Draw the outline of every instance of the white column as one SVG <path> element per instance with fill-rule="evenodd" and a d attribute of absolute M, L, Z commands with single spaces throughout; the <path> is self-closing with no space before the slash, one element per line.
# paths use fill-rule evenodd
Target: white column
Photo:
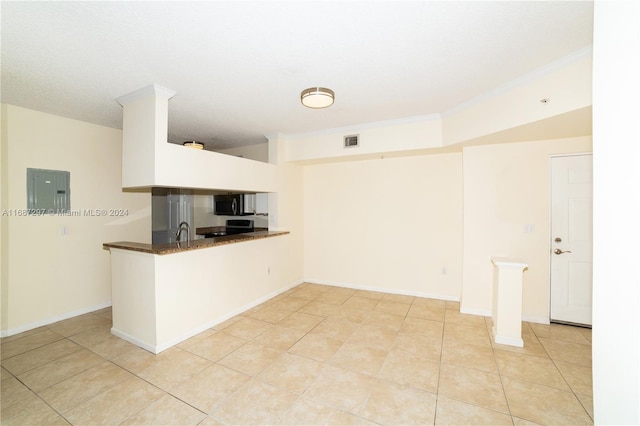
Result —
<path fill-rule="evenodd" d="M 494 266 L 493 277 L 493 298 L 492 315 L 493 323 L 492 332 L 495 343 L 521 347 L 525 346 L 521 335 L 522 331 L 522 278 L 524 270 L 529 266 L 521 260 L 497 257 L 492 257 L 491 260 Z"/>
<path fill-rule="evenodd" d="M 122 188 L 153 186 L 156 180 L 156 157 L 157 151 L 167 144 L 168 128 L 168 102 L 176 94 L 172 90 L 153 84 L 118 98 L 117 102 L 123 107 L 123 141 L 122 164 Z"/>

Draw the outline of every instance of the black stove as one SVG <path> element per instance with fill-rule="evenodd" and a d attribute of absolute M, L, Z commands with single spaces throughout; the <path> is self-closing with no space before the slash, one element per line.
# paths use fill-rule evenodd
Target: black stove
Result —
<path fill-rule="evenodd" d="M 246 233 L 254 232 L 254 221 L 247 219 L 230 219 L 226 221 L 226 235 L 232 235 Z"/>
<path fill-rule="evenodd" d="M 234 235 L 254 232 L 254 221 L 247 219 L 230 219 L 226 221 L 226 225 L 224 231 L 222 230 L 216 232 L 204 234 L 205 238 L 211 238 L 230 235 Z"/>

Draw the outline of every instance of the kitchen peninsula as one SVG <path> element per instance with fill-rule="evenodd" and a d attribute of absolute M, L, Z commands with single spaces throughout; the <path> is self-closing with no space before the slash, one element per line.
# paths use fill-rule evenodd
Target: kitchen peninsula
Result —
<path fill-rule="evenodd" d="M 113 334 L 156 354 L 286 290 L 277 287 L 277 261 L 272 254 L 278 251 L 273 249 L 288 242 L 289 231 L 258 231 L 251 233 L 225 236 L 173 243 L 149 244 L 126 242 L 104 243 L 103 247 L 111 252 Z"/>
<path fill-rule="evenodd" d="M 302 265 L 300 253 L 301 236 L 294 225 L 292 233 L 263 230 L 235 235 L 215 236 L 188 242 L 151 244 L 120 242 L 103 244 L 111 253 L 112 334 L 156 354 L 213 326 L 275 296 L 300 282 L 301 270 L 290 265 Z M 270 153 L 271 164 L 206 150 L 198 150 L 168 142 L 168 101 L 176 94 L 172 90 L 153 84 L 116 99 L 123 109 L 122 152 L 122 188 L 131 190 L 162 188 L 195 190 L 222 193 L 270 193 L 269 212 L 269 225 L 275 228 L 289 226 L 280 214 L 288 198 L 284 193 L 279 179 L 283 178 L 283 169 L 276 160 L 284 155 L 282 146 Z M 296 211 L 297 206 L 287 206 L 287 211 Z M 154 241 L 152 228 L 149 241 Z"/>

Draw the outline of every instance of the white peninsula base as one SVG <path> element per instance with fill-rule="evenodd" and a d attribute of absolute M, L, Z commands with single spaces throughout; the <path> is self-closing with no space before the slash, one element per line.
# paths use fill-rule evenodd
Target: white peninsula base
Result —
<path fill-rule="evenodd" d="M 288 235 L 281 235 L 274 238 L 264 238 L 160 255 L 106 245 L 111 250 L 113 334 L 155 354 L 159 353 L 229 318 L 269 299 L 301 282 L 288 282 L 282 272 L 282 260 L 273 257 L 280 252 L 275 245 L 287 243 Z"/>

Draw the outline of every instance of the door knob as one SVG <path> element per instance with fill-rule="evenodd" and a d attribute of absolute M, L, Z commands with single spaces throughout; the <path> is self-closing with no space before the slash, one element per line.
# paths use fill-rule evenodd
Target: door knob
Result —
<path fill-rule="evenodd" d="M 553 251 L 556 255 L 559 255 L 565 253 L 571 253 L 571 251 L 564 251 L 558 248 Z"/>

